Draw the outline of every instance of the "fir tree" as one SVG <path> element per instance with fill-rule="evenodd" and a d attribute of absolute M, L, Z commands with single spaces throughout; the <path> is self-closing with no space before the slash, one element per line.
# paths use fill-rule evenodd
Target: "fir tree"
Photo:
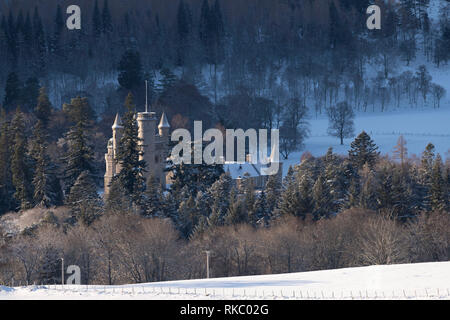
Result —
<path fill-rule="evenodd" d="M 31 187 L 30 157 L 28 156 L 27 143 L 27 139 L 25 133 L 25 129 L 23 113 L 18 108 L 11 124 L 13 139 L 13 148 L 11 161 L 12 181 L 15 188 L 14 196 L 19 204 L 19 208 L 23 210 L 28 209 L 32 207 L 32 195 L 33 191 Z"/>
<path fill-rule="evenodd" d="M 205 58 L 209 57 L 210 49 L 211 37 L 210 33 L 211 27 L 211 20 L 210 16 L 211 16 L 209 4 L 208 0 L 203 0 L 201 8 L 199 27 L 199 38 L 203 47 L 205 54 Z"/>
<path fill-rule="evenodd" d="M 8 75 L 6 82 L 5 90 L 5 94 L 4 98 L 3 105 L 6 109 L 7 112 L 11 110 L 14 110 L 18 105 L 20 101 L 21 97 L 21 84 L 17 75 L 15 72 L 10 72 Z"/>
<path fill-rule="evenodd" d="M 447 187 L 446 182 L 444 178 L 443 165 L 441 156 L 438 154 L 436 157 L 432 170 L 431 179 L 431 183 L 430 187 L 429 196 L 431 206 L 431 210 L 436 211 L 443 211 L 447 209 L 448 199 Z"/>
<path fill-rule="evenodd" d="M 35 77 L 31 77 L 26 80 L 23 90 L 23 92 L 21 95 L 21 99 L 26 110 L 33 110 L 33 109 L 36 105 L 38 101 L 40 87 L 39 84 L 39 80 Z"/>
<path fill-rule="evenodd" d="M 194 199 L 191 195 L 187 199 L 181 202 L 178 211 L 179 213 L 178 228 L 183 236 L 186 238 L 190 237 L 194 229 L 197 225 L 199 216 L 198 217 Z"/>
<path fill-rule="evenodd" d="M 161 71 L 162 78 L 160 82 L 160 86 L 159 86 L 158 90 L 161 94 L 168 91 L 169 89 L 173 87 L 177 80 L 177 78 L 169 68 L 163 68 Z"/>
<path fill-rule="evenodd" d="M 144 214 L 147 217 L 163 217 L 165 214 L 163 210 L 164 208 L 164 202 L 161 185 L 155 178 L 151 173 L 147 180 L 145 193 L 144 194 L 143 204 Z"/>
<path fill-rule="evenodd" d="M 93 152 L 91 147 L 88 143 L 88 132 L 91 125 L 93 112 L 86 98 L 77 97 L 77 98 L 72 99 L 70 104 L 63 104 L 63 110 L 68 116 L 72 120 L 73 124 L 66 136 L 68 146 L 68 150 L 64 159 L 66 164 L 64 181 L 66 193 L 69 193 L 72 186 L 83 171 L 87 171 L 91 173 L 91 175 L 95 174 L 95 168 L 93 164 Z"/>
<path fill-rule="evenodd" d="M 37 7 L 35 7 L 33 18 L 33 28 L 34 50 L 35 54 L 32 56 L 34 57 L 33 62 L 33 67 L 35 76 L 41 76 L 41 77 L 45 74 L 46 68 L 46 53 L 47 47 L 46 42 L 46 38 L 41 18 Z"/>
<path fill-rule="evenodd" d="M 359 206 L 366 209 L 376 210 L 378 206 L 377 203 L 377 197 L 378 181 L 374 172 L 369 166 L 367 162 L 361 171 L 362 171 L 361 178 L 361 189 L 359 199 Z"/>
<path fill-rule="evenodd" d="M 297 216 L 298 210 L 299 208 L 298 203 L 299 197 L 298 190 L 296 182 L 296 176 L 294 170 L 290 167 L 286 176 L 283 182 L 283 190 L 281 194 L 281 198 L 278 210 L 277 211 L 277 215 L 290 215 Z"/>
<path fill-rule="evenodd" d="M 242 202 L 239 197 L 236 188 L 232 188 L 229 198 L 229 205 L 225 219 L 225 224 L 228 225 L 234 225 L 239 223 L 240 222 L 245 220 L 245 211 L 244 213 Z"/>
<path fill-rule="evenodd" d="M 267 209 L 269 213 L 273 213 L 275 209 L 276 209 L 280 198 L 282 185 L 281 187 L 280 178 L 276 175 L 270 175 L 265 186 L 266 199 Z"/>
<path fill-rule="evenodd" d="M 177 47 L 178 55 L 178 65 L 183 66 L 185 63 L 188 47 L 188 39 L 191 29 L 190 12 L 187 4 L 182 0 L 181 0 L 178 6 L 177 15 L 177 21 L 178 43 L 178 49 Z"/>
<path fill-rule="evenodd" d="M 169 192 L 177 199 L 178 203 L 180 202 L 181 190 L 186 187 L 189 192 L 189 195 L 196 197 L 199 192 L 203 193 L 218 180 L 223 173 L 223 165 L 217 164 L 207 165 L 206 163 L 198 164 L 188 164 L 182 163 L 176 165 L 169 161 L 167 171 L 172 175 L 172 184 Z"/>
<path fill-rule="evenodd" d="M 136 110 L 133 99 L 133 95 L 129 93 L 125 101 L 125 106 L 127 110 L 123 118 L 123 132 L 119 144 L 118 156 L 117 159 L 121 166 L 121 172 L 116 176 L 122 186 L 132 198 L 134 203 L 138 206 L 141 202 L 143 193 L 145 189 L 145 185 L 144 174 L 146 165 L 145 161 L 140 159 L 143 153 L 139 145 L 141 140 L 138 136 L 138 125 L 136 119 Z"/>
<path fill-rule="evenodd" d="M 37 122 L 34 128 L 34 137 L 32 154 L 36 164 L 33 178 L 34 194 L 33 198 L 35 203 L 40 206 L 47 207 L 60 204 L 62 200 L 62 193 L 59 181 L 56 176 L 54 165 L 51 163 L 50 158 L 47 152 L 48 142 L 48 129 L 47 129 L 52 107 L 48 98 L 45 88 L 41 88 L 35 112 Z"/>
<path fill-rule="evenodd" d="M 109 192 L 106 199 L 105 208 L 105 214 L 111 214 L 115 215 L 120 214 L 127 214 L 133 210 L 133 204 L 132 197 L 128 193 L 128 192 L 122 185 L 116 175 L 111 182 Z"/>
<path fill-rule="evenodd" d="M 270 221 L 272 216 L 267 204 L 267 199 L 265 190 L 263 189 L 257 197 L 252 211 L 252 215 L 249 218 L 249 223 L 253 225 L 254 226 L 269 226 Z"/>
<path fill-rule="evenodd" d="M 312 214 L 314 209 L 314 204 L 311 192 L 313 185 L 310 178 L 305 174 L 300 174 L 297 179 L 298 179 L 298 200 L 297 215 L 304 219 L 308 214 Z"/>
<path fill-rule="evenodd" d="M 241 190 L 240 190 L 242 194 L 242 208 L 244 211 L 242 217 L 243 220 L 239 221 L 239 223 L 250 222 L 250 218 L 254 221 L 256 220 L 254 217 L 254 213 L 256 200 L 255 193 L 255 187 L 252 179 L 246 178 L 244 178 L 242 182 Z"/>
<path fill-rule="evenodd" d="M 79 176 L 71 188 L 68 196 L 66 200 L 67 205 L 71 208 L 72 215 L 77 221 L 86 225 L 90 225 L 100 214 L 102 209 L 102 203 L 97 191 L 97 187 L 91 176 L 89 171 L 83 171 Z"/>
<path fill-rule="evenodd" d="M 338 161 L 337 157 L 333 153 L 332 148 L 329 148 L 324 162 L 325 166 L 324 172 L 325 182 L 329 191 L 330 195 L 330 208 L 330 214 L 335 214 L 339 212 L 343 205 L 348 186 L 348 182 L 345 175 L 345 167 Z"/>
<path fill-rule="evenodd" d="M 332 207 L 331 202 L 331 197 L 329 187 L 325 178 L 324 174 L 320 174 L 317 179 L 314 185 L 312 190 L 312 194 L 314 205 L 313 216 L 315 220 L 318 220 L 325 217 L 329 217 L 333 213 L 331 207 Z"/>
<path fill-rule="evenodd" d="M 127 90 L 133 90 L 142 85 L 143 79 L 142 67 L 141 60 L 139 52 L 131 49 L 125 51 L 120 60 L 118 69 L 119 69 L 118 81 L 121 87 Z"/>
<path fill-rule="evenodd" d="M 113 30 L 113 26 L 112 19 L 108 4 L 108 0 L 105 0 L 103 5 L 102 16 L 102 31 L 104 34 L 109 35 L 111 34 Z"/>
<path fill-rule="evenodd" d="M 378 148 L 368 134 L 364 131 L 357 136 L 355 140 L 351 144 L 351 148 L 349 151 L 349 157 L 351 162 L 355 168 L 362 169 L 366 162 L 369 166 L 369 168 L 373 168 L 377 161 L 379 155 Z"/>
<path fill-rule="evenodd" d="M 9 126 L 4 109 L 1 109 L 0 114 L 0 215 L 8 211 L 8 210 L 15 209 L 14 204 L 14 197 L 13 199 L 14 190 L 11 173 L 11 156 L 10 147 L 12 143 L 10 135 Z"/>
<path fill-rule="evenodd" d="M 62 11 L 61 6 L 62 5 L 58 4 L 56 10 L 54 20 L 54 24 L 53 37 L 51 40 L 50 45 L 51 45 L 50 49 L 52 53 L 55 57 L 59 57 L 63 56 L 63 50 L 61 42 L 62 34 L 65 26 L 64 19 Z"/>
<path fill-rule="evenodd" d="M 102 32 L 102 19 L 98 5 L 98 1 L 96 0 L 95 1 L 92 18 L 92 31 L 95 38 L 99 38 Z"/>
<path fill-rule="evenodd" d="M 218 226 L 223 225 L 229 206 L 229 199 L 228 195 L 230 194 L 232 187 L 233 181 L 228 173 L 223 173 L 220 177 L 216 182 L 214 182 L 208 190 L 208 195 L 211 200 L 211 204 L 210 209 L 211 214 L 209 218 L 210 225 Z"/>

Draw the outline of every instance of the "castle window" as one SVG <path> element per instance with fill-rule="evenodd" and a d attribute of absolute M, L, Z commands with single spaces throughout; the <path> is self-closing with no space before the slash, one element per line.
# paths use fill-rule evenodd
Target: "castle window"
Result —
<path fill-rule="evenodd" d="M 159 162 L 159 158 L 157 154 L 155 157 L 155 163 L 158 163 Z"/>

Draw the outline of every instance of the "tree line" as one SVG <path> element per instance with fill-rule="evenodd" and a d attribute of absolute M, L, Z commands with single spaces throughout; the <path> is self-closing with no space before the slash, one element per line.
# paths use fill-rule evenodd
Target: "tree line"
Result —
<path fill-rule="evenodd" d="M 369 31 L 365 26 L 367 1 L 356 0 L 292 1 L 270 2 L 260 0 L 242 4 L 238 1 L 179 0 L 176 5 L 155 1 L 148 3 L 128 3 L 126 9 L 116 0 L 80 1 L 83 14 L 83 26 L 80 31 L 71 32 L 64 27 L 64 11 L 56 1 L 48 0 L 44 7 L 31 7 L 30 2 L 4 4 L 0 27 L 0 86 L 13 88 L 22 81 L 30 97 L 19 97 L 16 90 L 4 90 L 2 102 L 7 111 L 15 110 L 18 100 L 24 108 L 33 107 L 29 101 L 37 96 L 36 80 L 48 89 L 53 104 L 59 106 L 75 95 L 89 96 L 96 113 L 114 112 L 120 107 L 128 91 L 132 90 L 138 105 L 143 105 L 143 79 L 156 83 L 169 73 L 195 87 L 214 104 L 222 104 L 234 97 L 241 97 L 242 91 L 251 97 L 268 99 L 281 107 L 291 99 L 297 99 L 320 113 L 328 105 L 333 105 L 344 97 L 356 108 L 366 110 L 368 105 L 377 103 L 383 111 L 389 103 L 417 105 L 417 92 L 433 97 L 433 105 L 437 107 L 443 95 L 441 86 L 424 86 L 422 76 L 417 90 L 414 75 L 402 72 L 398 66 L 411 64 L 417 56 L 424 56 L 427 61 L 438 66 L 444 65 L 449 61 L 450 30 L 447 7 L 433 20 L 427 15 L 430 0 L 405 0 L 387 3 L 379 1 L 383 14 L 382 30 Z M 125 67 L 135 73 L 132 78 L 118 76 Z M 367 65 L 378 65 L 379 74 L 371 75 Z M 117 88 L 125 89 L 121 97 L 116 94 Z M 424 95 L 423 103 L 428 103 Z"/>

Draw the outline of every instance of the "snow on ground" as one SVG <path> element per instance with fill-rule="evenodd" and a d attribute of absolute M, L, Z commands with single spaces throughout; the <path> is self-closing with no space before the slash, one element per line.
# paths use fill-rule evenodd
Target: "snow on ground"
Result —
<path fill-rule="evenodd" d="M 382 155 L 387 154 L 392 155 L 392 151 L 400 135 L 403 135 L 407 143 L 408 153 L 410 156 L 414 154 L 420 157 L 426 146 L 430 142 L 434 144 L 438 153 L 445 159 L 450 157 L 450 106 L 439 109 L 407 110 L 387 112 L 383 113 L 366 113 L 358 114 L 355 119 L 355 136 L 364 130 L 370 135 L 379 148 Z M 283 160 L 283 170 L 285 174 L 290 165 L 298 164 L 302 153 L 306 151 L 310 152 L 315 156 L 321 156 L 325 155 L 329 147 L 333 147 L 333 151 L 339 154 L 347 155 L 351 143 L 355 137 L 344 139 L 344 145 L 341 146 L 339 139 L 328 135 L 327 131 L 328 125 L 328 118 L 323 116 L 317 118 L 313 118 L 309 120 L 310 135 L 305 141 L 304 147 L 301 152 L 295 152 L 290 155 L 288 160 Z"/>
<path fill-rule="evenodd" d="M 10 288 L 0 286 L 0 299 L 177 299 L 368 299 L 450 299 L 450 262 L 407 264 L 399 265 L 386 265 L 284 274 L 177 281 L 119 286 L 57 286 L 43 287 L 35 286 Z"/>

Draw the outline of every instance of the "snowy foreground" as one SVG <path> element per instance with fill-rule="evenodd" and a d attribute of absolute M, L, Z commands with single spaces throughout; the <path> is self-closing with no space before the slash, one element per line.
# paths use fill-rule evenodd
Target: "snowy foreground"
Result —
<path fill-rule="evenodd" d="M 119 286 L 59 286 L 0 287 L 0 299 L 308 299 L 445 299 L 450 300 L 450 262 L 441 262 L 437 263 L 429 263 L 375 266 L 275 275 L 254 276 L 166 282 Z"/>

